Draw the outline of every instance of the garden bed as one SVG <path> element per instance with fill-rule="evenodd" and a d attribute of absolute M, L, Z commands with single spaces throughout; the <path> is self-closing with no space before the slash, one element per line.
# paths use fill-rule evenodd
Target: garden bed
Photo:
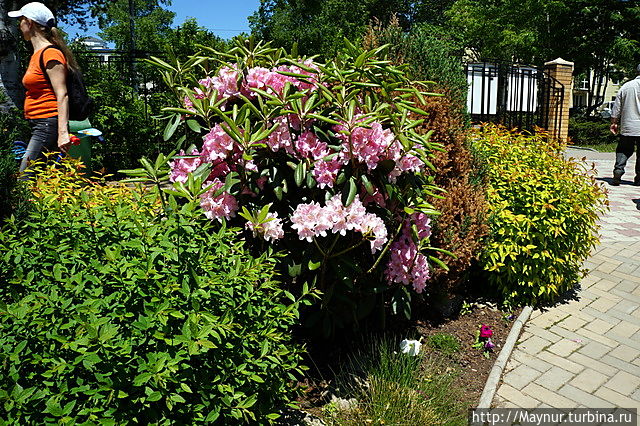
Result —
<path fill-rule="evenodd" d="M 421 350 L 426 359 L 438 359 L 443 361 L 442 366 L 446 372 L 451 371 L 457 376 L 453 384 L 457 401 L 463 409 L 476 407 L 496 358 L 503 346 L 520 309 L 514 312 L 504 312 L 489 304 L 470 306 L 458 317 L 442 320 L 421 320 L 410 323 L 404 329 L 407 336 L 421 340 L 423 345 Z M 315 417 L 326 418 L 326 410 L 322 410 L 331 400 L 336 390 L 333 374 L 339 370 L 349 356 L 344 349 L 341 350 L 332 345 L 323 352 L 317 349 L 311 352 L 321 352 L 313 356 L 312 367 L 305 382 L 300 384 L 306 387 L 306 393 L 299 401 L 303 410 Z M 488 357 L 484 356 L 482 350 L 473 347 L 481 325 L 488 325 L 493 331 L 492 341 L 495 345 L 494 349 L 488 353 Z M 429 343 L 431 337 L 437 335 L 454 336 L 459 344 L 459 349 L 451 353 L 433 348 Z"/>

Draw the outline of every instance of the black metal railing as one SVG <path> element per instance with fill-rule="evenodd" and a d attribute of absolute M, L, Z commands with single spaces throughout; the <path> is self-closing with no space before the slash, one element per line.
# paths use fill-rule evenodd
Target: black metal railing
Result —
<path fill-rule="evenodd" d="M 510 128 L 517 128 L 522 130 L 533 131 L 536 126 L 550 131 L 552 137 L 559 137 L 564 103 L 564 86 L 543 70 L 532 66 L 493 61 L 484 61 L 465 64 L 468 85 L 467 110 L 473 123 L 490 122 L 498 123 Z"/>

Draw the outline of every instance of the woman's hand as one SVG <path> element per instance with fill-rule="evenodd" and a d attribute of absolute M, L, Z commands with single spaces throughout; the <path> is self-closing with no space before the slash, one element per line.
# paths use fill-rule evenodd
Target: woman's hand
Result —
<path fill-rule="evenodd" d="M 72 144 L 70 136 L 68 132 L 59 132 L 58 135 L 58 147 L 61 152 L 66 153 Z"/>

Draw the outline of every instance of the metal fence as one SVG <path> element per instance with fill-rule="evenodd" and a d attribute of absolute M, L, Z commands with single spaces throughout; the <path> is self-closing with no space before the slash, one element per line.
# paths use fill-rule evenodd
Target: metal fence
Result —
<path fill-rule="evenodd" d="M 492 122 L 502 124 L 509 128 L 517 128 L 522 130 L 533 131 L 536 126 L 550 131 L 552 137 L 559 137 L 561 125 L 564 96 L 564 86 L 543 70 L 536 67 L 495 61 L 487 61 L 466 64 L 466 72 L 468 85 L 467 110 L 471 117 L 472 122 Z"/>

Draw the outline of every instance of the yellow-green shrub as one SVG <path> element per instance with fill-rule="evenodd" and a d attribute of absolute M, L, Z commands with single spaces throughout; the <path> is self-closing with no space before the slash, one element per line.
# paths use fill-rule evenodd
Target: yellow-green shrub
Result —
<path fill-rule="evenodd" d="M 581 267 L 591 250 L 598 242 L 596 221 L 599 213 L 606 209 L 606 193 L 595 181 L 593 174 L 580 162 L 563 158 L 563 144 L 549 139 L 543 132 L 532 136 L 513 132 L 497 126 L 486 126 L 474 133 L 473 144 L 480 158 L 484 160 L 489 208 L 488 222 L 490 229 L 479 263 L 488 274 L 489 281 L 507 301 L 518 303 L 538 303 L 550 301 L 579 282 L 583 272 Z"/>

